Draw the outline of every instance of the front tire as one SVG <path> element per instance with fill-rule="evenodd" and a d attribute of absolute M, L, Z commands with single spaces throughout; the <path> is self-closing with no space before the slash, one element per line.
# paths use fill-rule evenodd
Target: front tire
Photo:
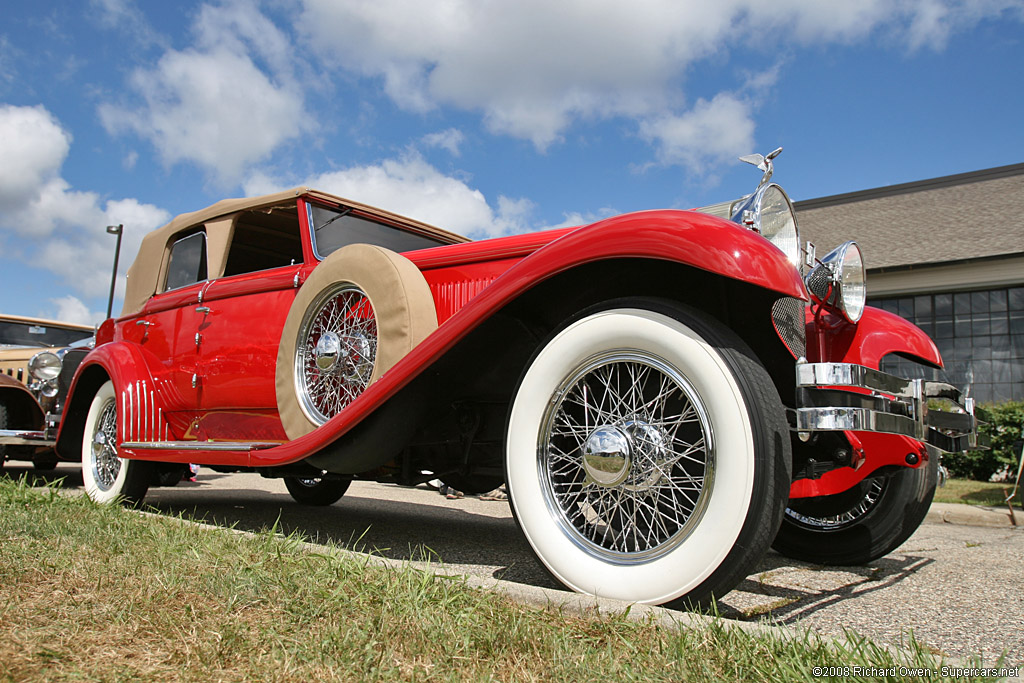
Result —
<path fill-rule="evenodd" d="M 314 506 L 329 506 L 341 499 L 351 484 L 350 480 L 317 478 L 286 477 L 284 481 L 287 489 L 294 500 L 300 504 Z"/>
<path fill-rule="evenodd" d="M 82 448 L 82 475 L 86 494 L 96 503 L 109 504 L 117 501 L 133 507 L 140 506 L 154 476 L 154 463 L 120 458 L 118 454 L 118 422 L 117 403 L 113 383 L 109 381 L 100 387 L 93 399 L 85 420 Z"/>
<path fill-rule="evenodd" d="M 695 310 L 655 301 L 631 300 L 592 313 L 565 326 L 539 350 L 522 379 L 510 413 L 506 454 L 508 493 L 518 522 L 540 562 L 560 582 L 576 591 L 635 602 L 700 607 L 728 592 L 749 573 L 767 549 L 779 525 L 789 485 L 790 447 L 782 405 L 765 369 L 738 337 L 717 321 Z"/>
<path fill-rule="evenodd" d="M 783 521 L 772 547 L 787 557 L 816 564 L 835 565 L 854 565 L 865 564 L 888 554 L 904 543 L 917 529 L 926 516 L 936 489 L 939 457 L 930 452 L 928 461 L 917 469 L 901 468 L 894 473 L 868 477 L 850 490 L 836 495 L 792 500 L 786 510 Z"/>

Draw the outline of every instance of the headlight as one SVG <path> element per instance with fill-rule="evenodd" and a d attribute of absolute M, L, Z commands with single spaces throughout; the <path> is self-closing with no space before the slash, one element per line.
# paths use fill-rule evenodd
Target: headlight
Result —
<path fill-rule="evenodd" d="M 787 195 L 778 184 L 771 183 L 761 187 L 749 197 L 737 203 L 732 210 L 732 220 L 758 232 L 783 252 L 794 267 L 801 268 L 801 254 L 799 234 L 794 209 Z"/>
<path fill-rule="evenodd" d="M 863 314 L 866 297 L 866 279 L 862 254 L 858 245 L 852 240 L 841 245 L 821 259 L 820 263 L 808 273 L 805 281 L 809 293 L 816 302 L 837 311 L 850 322 L 856 323 Z"/>
<path fill-rule="evenodd" d="M 28 366 L 29 373 L 36 379 L 44 382 L 55 379 L 59 376 L 62 368 L 62 361 L 55 353 L 48 351 L 44 351 L 34 355 L 29 361 Z"/>

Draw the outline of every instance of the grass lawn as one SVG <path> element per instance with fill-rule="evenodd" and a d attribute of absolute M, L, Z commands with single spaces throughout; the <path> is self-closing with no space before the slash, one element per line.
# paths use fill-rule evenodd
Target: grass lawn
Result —
<path fill-rule="evenodd" d="M 934 502 L 951 503 L 962 503 L 975 505 L 1006 507 L 1004 489 L 1011 493 L 1013 489 L 1013 484 L 983 482 L 961 479 L 949 479 L 944 486 L 936 489 Z M 1013 499 L 1014 507 L 1021 507 L 1021 498 L 1024 492 L 1018 491 L 1017 496 Z"/>
<path fill-rule="evenodd" d="M 912 653 L 896 655 L 853 635 L 840 642 L 810 636 L 754 636 L 718 620 L 705 628 L 678 630 L 617 615 L 574 616 L 522 606 L 500 595 L 471 589 L 458 580 L 439 578 L 418 570 L 380 567 L 343 552 L 308 553 L 294 538 L 282 539 L 270 531 L 254 535 L 234 534 L 93 504 L 83 496 L 70 497 L 0 477 L 0 681 L 96 680 L 119 681 L 501 680 L 814 681 L 812 666 L 939 667 L 938 657 L 912 644 Z"/>

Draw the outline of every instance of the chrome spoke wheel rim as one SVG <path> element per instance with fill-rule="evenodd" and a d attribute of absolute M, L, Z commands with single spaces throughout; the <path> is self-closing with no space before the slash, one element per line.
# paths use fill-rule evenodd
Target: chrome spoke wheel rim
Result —
<path fill-rule="evenodd" d="M 296 389 L 303 412 L 314 424 L 322 424 L 341 411 L 363 392 L 370 382 L 377 354 L 377 323 L 372 305 L 364 292 L 351 283 L 340 283 L 328 289 L 315 300 L 304 317 L 300 329 L 295 362 Z"/>
<path fill-rule="evenodd" d="M 121 460 L 118 455 L 116 443 L 117 433 L 117 414 L 115 400 L 109 399 L 102 407 L 92 441 L 92 474 L 98 488 L 103 491 L 108 491 L 114 486 L 122 464 Z"/>
<path fill-rule="evenodd" d="M 837 531 L 851 526 L 859 522 L 873 510 L 882 496 L 888 481 L 885 477 L 877 477 L 871 481 L 862 498 L 846 511 L 835 515 L 821 516 L 815 516 L 805 515 L 791 508 L 787 507 L 785 511 L 786 517 L 797 525 L 819 531 Z"/>
<path fill-rule="evenodd" d="M 615 564 L 631 564 L 651 561 L 673 550 L 693 531 L 705 510 L 713 482 L 715 456 L 712 432 L 704 403 L 687 379 L 676 369 L 653 354 L 626 350 L 603 353 L 584 361 L 558 386 L 543 418 L 538 447 L 538 463 L 545 503 L 567 537 L 589 554 Z"/>

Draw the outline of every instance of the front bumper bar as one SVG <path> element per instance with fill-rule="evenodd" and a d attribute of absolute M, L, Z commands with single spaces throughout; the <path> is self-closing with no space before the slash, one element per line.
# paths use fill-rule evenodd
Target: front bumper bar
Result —
<path fill-rule="evenodd" d="M 796 363 L 797 408 L 790 412 L 790 427 L 799 432 L 834 431 L 863 431 L 889 433 L 911 437 L 947 452 L 957 452 L 977 447 L 977 420 L 975 416 L 973 399 L 964 397 L 957 388 L 947 383 L 906 379 L 863 366 L 844 363 Z M 929 409 L 928 400 L 948 402 L 954 411 Z"/>

